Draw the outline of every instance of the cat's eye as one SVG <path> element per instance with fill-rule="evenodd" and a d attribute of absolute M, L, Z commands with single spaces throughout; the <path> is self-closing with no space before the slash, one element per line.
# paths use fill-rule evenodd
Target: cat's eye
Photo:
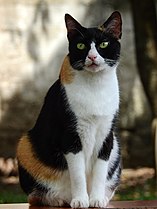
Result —
<path fill-rule="evenodd" d="M 85 49 L 85 44 L 81 43 L 78 43 L 77 46 L 77 48 L 81 50 Z"/>
<path fill-rule="evenodd" d="M 106 48 L 108 46 L 109 42 L 103 42 L 98 46 L 101 46 L 99 47 L 103 49 Z"/>

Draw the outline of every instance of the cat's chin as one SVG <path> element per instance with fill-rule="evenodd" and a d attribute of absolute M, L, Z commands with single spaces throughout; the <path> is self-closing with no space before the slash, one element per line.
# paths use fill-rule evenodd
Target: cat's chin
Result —
<path fill-rule="evenodd" d="M 96 73 L 104 70 L 105 69 L 98 65 L 91 65 L 89 66 L 85 66 L 84 69 L 89 72 Z"/>

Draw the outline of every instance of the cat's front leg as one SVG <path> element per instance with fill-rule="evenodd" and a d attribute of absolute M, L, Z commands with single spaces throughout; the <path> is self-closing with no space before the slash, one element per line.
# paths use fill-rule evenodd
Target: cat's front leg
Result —
<path fill-rule="evenodd" d="M 105 193 L 105 184 L 107 176 L 108 165 L 108 161 L 103 160 L 98 158 L 94 166 L 93 171 L 93 175 L 91 188 L 90 197 L 90 207 L 99 207 L 101 208 L 106 207 L 109 201 L 108 195 L 106 194 Z"/>
<path fill-rule="evenodd" d="M 85 170 L 85 165 L 84 156 L 82 151 L 79 152 L 75 154 L 71 153 L 67 153 L 69 154 L 65 155 L 68 165 L 69 173 L 70 174 L 71 188 L 72 199 L 70 204 L 72 208 L 82 208 L 89 207 L 89 198 L 87 192 L 87 188 Z"/>

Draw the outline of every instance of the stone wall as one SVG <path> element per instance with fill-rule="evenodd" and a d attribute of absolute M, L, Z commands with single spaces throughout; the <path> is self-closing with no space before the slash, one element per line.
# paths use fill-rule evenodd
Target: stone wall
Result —
<path fill-rule="evenodd" d="M 72 0 L 74 1 L 65 0 L 0 0 L 0 156 L 5 157 L 14 157 L 17 142 L 22 133 L 31 128 L 35 121 L 40 109 L 47 90 L 57 77 L 63 59 L 67 52 L 67 46 L 66 31 L 64 21 L 64 14 L 69 13 L 81 22 L 84 26 L 94 26 L 103 21 L 109 16 L 111 12 L 118 9 L 122 14 L 124 24 L 123 25 L 122 50 L 121 63 L 119 67 L 118 74 L 121 91 L 121 107 L 119 123 L 120 134 L 122 137 L 122 148 L 124 163 L 125 166 L 151 166 L 153 156 L 149 129 L 150 117 L 150 113 L 147 101 L 145 97 L 141 83 L 137 73 L 135 58 L 134 42 L 134 38 L 131 14 L 128 1 L 117 0 L 119 1 L 103 0 L 96 1 L 92 0 Z"/>

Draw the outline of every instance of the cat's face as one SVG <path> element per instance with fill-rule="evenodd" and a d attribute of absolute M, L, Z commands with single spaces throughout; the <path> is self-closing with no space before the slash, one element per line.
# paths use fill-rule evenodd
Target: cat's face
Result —
<path fill-rule="evenodd" d="M 65 20 L 68 33 L 69 47 L 69 53 L 70 63 L 74 69 L 79 70 L 85 70 L 93 72 L 96 72 L 104 70 L 110 70 L 117 65 L 120 53 L 120 44 L 119 40 L 121 37 L 121 23 L 122 25 L 121 18 L 119 12 L 114 12 L 102 26 L 91 28 L 86 28 L 80 25 L 74 18 L 67 14 L 65 16 Z"/>

